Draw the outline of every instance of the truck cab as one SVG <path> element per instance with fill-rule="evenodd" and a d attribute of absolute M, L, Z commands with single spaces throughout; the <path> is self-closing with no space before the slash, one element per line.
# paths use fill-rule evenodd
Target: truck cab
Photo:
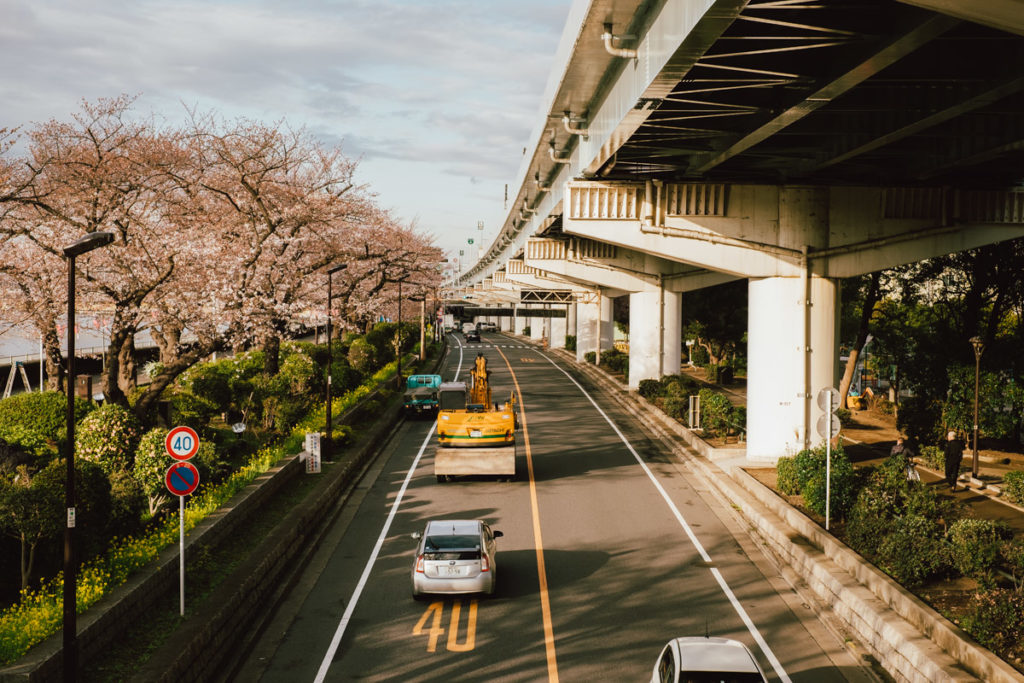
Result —
<path fill-rule="evenodd" d="M 404 394 L 404 409 L 406 413 L 419 414 L 426 412 L 436 412 L 439 404 L 439 393 L 442 382 L 441 375 L 410 375 L 406 381 L 406 388 Z"/>

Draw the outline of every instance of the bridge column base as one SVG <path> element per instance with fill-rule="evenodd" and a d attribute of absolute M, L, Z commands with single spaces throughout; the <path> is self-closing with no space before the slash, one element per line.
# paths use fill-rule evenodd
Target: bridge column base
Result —
<path fill-rule="evenodd" d="M 576 358 L 578 362 L 584 362 L 586 353 L 613 348 L 613 332 L 614 328 L 613 315 L 613 299 L 601 296 L 599 303 L 578 303 L 576 311 L 576 323 L 575 332 L 577 339 Z"/>
<path fill-rule="evenodd" d="M 817 406 L 815 397 L 821 388 L 835 386 L 837 358 L 838 281 L 813 276 L 808 280 L 798 277 L 751 278 L 748 285 L 747 453 L 748 460 L 775 462 L 779 457 L 792 455 L 809 445 L 814 446 L 824 441 L 815 432 L 816 419 L 823 413 Z M 809 299 L 811 307 L 804 304 Z"/>
<path fill-rule="evenodd" d="M 680 371 L 681 351 L 681 293 L 655 289 L 630 293 L 630 317 L 629 388 L 637 388 L 641 379 L 657 379 L 664 375 L 676 374 Z"/>

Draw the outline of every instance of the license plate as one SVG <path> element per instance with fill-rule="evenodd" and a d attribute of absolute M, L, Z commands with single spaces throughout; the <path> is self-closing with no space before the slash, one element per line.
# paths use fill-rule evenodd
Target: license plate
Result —
<path fill-rule="evenodd" d="M 442 575 L 451 577 L 454 576 L 461 576 L 461 568 L 457 566 L 448 566 L 442 568 Z"/>
<path fill-rule="evenodd" d="M 474 438 L 478 438 L 482 436 L 482 434 L 481 430 L 471 430 L 470 435 L 470 436 Z"/>

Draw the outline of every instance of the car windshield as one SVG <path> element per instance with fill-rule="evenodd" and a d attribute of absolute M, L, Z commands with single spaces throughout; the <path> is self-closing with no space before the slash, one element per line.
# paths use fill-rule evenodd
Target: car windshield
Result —
<path fill-rule="evenodd" d="M 464 550 L 479 549 L 480 545 L 480 540 L 478 535 L 441 535 L 439 536 L 430 536 L 426 538 L 424 546 L 424 552 L 435 552 L 447 550 Z"/>

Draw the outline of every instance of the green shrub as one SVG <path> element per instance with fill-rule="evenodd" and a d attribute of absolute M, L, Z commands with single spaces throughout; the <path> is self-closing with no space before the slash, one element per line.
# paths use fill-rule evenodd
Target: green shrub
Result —
<path fill-rule="evenodd" d="M 26 446 L 25 450 L 33 452 L 37 449 L 36 444 L 48 442 L 58 445 L 64 444 L 66 433 L 66 416 L 67 396 L 61 392 L 27 392 L 4 399 L 0 399 L 0 437 L 11 443 L 20 443 Z M 96 404 L 88 400 L 75 397 L 75 416 L 76 424 L 90 412 L 96 408 Z"/>
<path fill-rule="evenodd" d="M 873 401 L 873 408 L 882 414 L 890 416 L 896 414 L 895 405 L 893 402 L 889 401 L 887 397 L 883 395 L 877 395 Z"/>
<path fill-rule="evenodd" d="M 854 486 L 856 480 L 851 462 L 842 449 L 838 448 L 831 451 L 831 482 L 828 490 L 829 512 L 832 519 L 844 518 L 852 507 L 856 494 Z M 826 510 L 826 472 L 823 448 L 820 461 L 811 473 L 806 484 L 801 489 L 801 494 L 807 507 L 819 515 L 824 515 Z"/>
<path fill-rule="evenodd" d="M 577 349 L 577 339 L 576 335 L 566 335 L 565 340 L 565 349 L 568 351 L 575 352 Z"/>
<path fill-rule="evenodd" d="M 348 361 L 351 366 L 361 373 L 368 374 L 372 372 L 376 369 L 377 365 L 374 348 L 364 338 L 355 338 L 350 344 L 347 356 Z"/>
<path fill-rule="evenodd" d="M 523 327 L 522 336 L 530 336 L 531 334 L 531 326 L 528 325 Z"/>
<path fill-rule="evenodd" d="M 944 456 L 942 450 L 936 446 L 922 446 L 919 451 L 919 458 L 927 467 L 941 471 L 944 471 Z"/>
<path fill-rule="evenodd" d="M 943 426 L 941 422 L 942 403 L 933 400 L 923 396 L 912 396 L 901 399 L 897 422 L 897 428 L 918 443 L 923 444 L 936 444 L 942 438 Z"/>
<path fill-rule="evenodd" d="M 86 416 L 76 427 L 75 442 L 76 454 L 84 460 L 96 463 L 108 474 L 118 470 L 129 470 L 133 467 L 135 452 L 141 433 L 139 422 L 129 410 L 115 404 L 106 404 Z"/>
<path fill-rule="evenodd" d="M 977 579 L 987 586 L 992 584 L 996 567 L 1000 559 L 1003 543 L 1012 537 L 1012 533 L 1005 523 L 989 519 L 959 519 L 950 526 L 947 534 L 953 566 L 964 575 Z"/>
<path fill-rule="evenodd" d="M 200 433 L 218 411 L 215 404 L 186 390 L 179 390 L 169 394 L 170 412 L 170 419 L 173 424 L 188 426 Z"/>
<path fill-rule="evenodd" d="M 935 521 L 916 515 L 907 515 L 897 519 L 878 547 L 878 564 L 888 573 L 905 586 L 917 586 L 946 572 L 949 566 L 949 550 L 944 540 L 941 527 Z"/>
<path fill-rule="evenodd" d="M 677 385 L 679 391 L 685 395 L 697 394 L 703 385 L 701 383 L 689 376 L 684 374 L 665 375 L 659 380 L 662 384 L 666 393 L 672 385 Z"/>
<path fill-rule="evenodd" d="M 610 349 L 601 352 L 600 366 L 605 368 L 609 371 L 619 373 L 628 374 L 629 360 L 629 355 L 616 349 Z"/>
<path fill-rule="evenodd" d="M 836 410 L 836 416 L 841 424 L 845 424 L 850 425 L 852 418 L 852 414 L 850 410 L 846 408 L 841 407 Z"/>
<path fill-rule="evenodd" d="M 169 499 L 164 479 L 167 468 L 175 461 L 167 455 L 165 443 L 168 430 L 160 428 L 154 428 L 145 433 L 141 438 L 136 450 L 134 465 L 131 474 L 142 494 L 146 497 L 149 515 L 154 515 Z"/>
<path fill-rule="evenodd" d="M 668 384 L 664 390 L 663 411 L 669 416 L 676 420 L 685 421 L 687 417 L 689 409 L 689 396 L 684 392 L 679 384 Z"/>
<path fill-rule="evenodd" d="M 124 536 L 138 532 L 141 528 L 141 520 L 147 509 L 147 497 L 134 477 L 134 471 L 130 472 L 121 470 L 110 475 L 111 512 L 110 531 L 114 536 Z"/>
<path fill-rule="evenodd" d="M 1019 649 L 1024 641 L 1024 594 L 1021 590 L 991 589 L 975 594 L 972 599 L 969 612 L 963 620 L 963 627 L 982 645 L 997 652 L 1007 653 Z"/>
<path fill-rule="evenodd" d="M 643 397 L 649 400 L 651 400 L 661 395 L 662 391 L 662 385 L 657 379 L 644 379 L 639 382 L 638 389 L 638 393 Z"/>
<path fill-rule="evenodd" d="M 707 351 L 704 347 L 695 344 L 691 346 L 690 359 L 695 366 L 702 367 L 706 366 L 710 362 L 710 357 Z"/>
<path fill-rule="evenodd" d="M 847 517 L 846 524 L 847 541 L 857 552 L 871 559 L 877 554 L 879 546 L 892 527 L 893 521 L 903 510 L 902 496 L 895 490 L 879 485 L 869 485 L 859 491 L 856 500 Z"/>
<path fill-rule="evenodd" d="M 585 352 L 584 357 L 584 361 L 591 364 L 596 364 L 596 352 L 591 351 L 589 352 Z"/>
<path fill-rule="evenodd" d="M 732 425 L 732 406 L 727 397 L 710 389 L 705 388 L 699 391 L 701 419 L 701 425 L 706 435 L 725 435 Z"/>
<path fill-rule="evenodd" d="M 231 405 L 234 398 L 231 381 L 235 374 L 232 364 L 222 361 L 217 361 L 200 364 L 192 368 L 188 374 L 186 385 L 190 393 L 212 406 L 212 412 L 218 413 L 227 411 Z"/>
<path fill-rule="evenodd" d="M 796 495 L 800 493 L 800 488 L 797 476 L 797 469 L 794 457 L 780 457 L 776 463 L 777 479 L 777 488 L 783 493 L 789 495 Z"/>
<path fill-rule="evenodd" d="M 26 424 L 11 424 L 0 427 L 0 438 L 7 444 L 23 453 L 31 455 L 39 465 L 44 465 L 46 460 L 58 455 L 56 445 L 46 439 L 43 433 Z"/>
<path fill-rule="evenodd" d="M 1008 571 L 1012 574 L 1015 585 L 1019 591 L 1024 585 L 1024 538 L 1018 538 L 1007 541 L 1003 544 L 1000 551 L 1005 565 Z"/>
<path fill-rule="evenodd" d="M 1003 495 L 1011 502 L 1018 504 L 1024 504 L 1024 470 L 1016 470 L 1005 473 L 1003 480 Z"/>

